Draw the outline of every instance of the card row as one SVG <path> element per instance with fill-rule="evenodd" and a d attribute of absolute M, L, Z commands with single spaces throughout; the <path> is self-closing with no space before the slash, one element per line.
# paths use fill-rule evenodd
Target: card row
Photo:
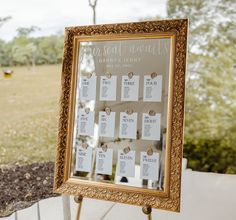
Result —
<path fill-rule="evenodd" d="M 151 111 L 148 113 L 142 113 L 142 140 L 160 140 L 161 116 L 161 114 Z M 130 112 L 120 112 L 119 125 L 119 137 L 122 138 L 133 139 L 137 139 L 137 123 L 138 113 L 134 112 L 128 113 Z M 116 112 L 99 111 L 98 130 L 98 135 L 101 137 L 115 137 L 115 130 Z M 94 132 L 95 112 L 84 109 L 79 109 L 78 118 L 78 135 L 94 136 Z"/>
<path fill-rule="evenodd" d="M 158 181 L 159 177 L 159 153 L 153 151 L 151 155 L 147 152 L 141 152 L 140 157 L 140 179 L 146 179 Z M 118 157 L 116 169 L 116 175 L 123 177 L 135 177 L 135 151 L 130 151 L 126 152 L 123 150 L 118 150 Z M 113 153 L 113 149 L 109 149 L 103 150 L 101 147 L 96 150 L 96 167 L 95 171 L 97 174 L 112 175 Z M 88 147 L 86 148 L 78 147 L 76 154 L 76 165 L 75 167 L 76 171 L 88 172 L 92 172 L 92 149 L 94 148 Z"/>
<path fill-rule="evenodd" d="M 145 75 L 144 80 L 143 101 L 148 102 L 161 102 L 162 90 L 162 75 L 155 75 L 155 78 L 151 75 Z M 123 75 L 121 82 L 121 101 L 138 101 L 139 97 L 139 76 L 137 75 L 127 76 Z M 117 76 L 100 76 L 100 101 L 116 101 L 117 97 Z M 83 75 L 80 79 L 80 93 L 79 91 L 81 101 L 85 101 L 96 100 L 97 75 L 92 75 L 89 77 Z"/>

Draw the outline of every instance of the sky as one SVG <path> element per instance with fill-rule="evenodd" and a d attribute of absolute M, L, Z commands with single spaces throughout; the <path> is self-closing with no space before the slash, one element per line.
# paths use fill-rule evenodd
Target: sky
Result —
<path fill-rule="evenodd" d="M 35 36 L 48 35 L 59 32 L 63 33 L 65 27 L 69 26 L 92 25 L 92 10 L 88 5 L 88 0 L 0 0 L 0 17 L 12 16 L 12 19 L 3 25 L 0 29 L 0 38 L 6 40 L 11 40 L 16 34 L 16 29 L 19 27 L 29 27 L 33 25 L 41 28 L 41 30 L 35 33 Z M 166 16 L 166 0 L 98 0 L 97 9 L 97 24 L 112 23 L 131 22 L 138 21 L 142 18 L 158 16 Z"/>

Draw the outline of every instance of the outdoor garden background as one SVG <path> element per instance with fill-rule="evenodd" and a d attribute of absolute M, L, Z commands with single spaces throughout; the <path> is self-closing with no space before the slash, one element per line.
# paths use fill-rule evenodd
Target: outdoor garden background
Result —
<path fill-rule="evenodd" d="M 15 31 L 15 35 L 9 40 L 5 40 L 0 36 L 0 67 L 1 71 L 0 80 L 0 187 L 1 191 L 0 206 L 0 216 L 4 216 L 17 209 L 24 207 L 41 198 L 52 196 L 53 173 L 53 165 L 55 154 L 57 134 L 61 65 L 63 52 L 64 30 L 60 29 L 52 35 L 44 36 L 36 36 L 41 28 L 33 24 L 27 27 L 18 27 Z M 188 47 L 188 57 L 185 120 L 184 156 L 188 161 L 188 168 L 198 171 L 232 174 L 236 174 L 236 31 L 236 3 L 232 0 L 215 0 L 211 1 L 199 0 L 194 1 L 188 0 L 167 0 L 166 5 L 166 11 L 165 16 L 160 16 L 157 12 L 156 16 L 140 16 L 139 20 L 147 20 L 171 18 L 189 18 L 190 25 Z M 14 14 L 7 16 L 0 16 L 0 30 L 14 19 Z M 4 71 L 13 70 L 12 77 L 4 77 Z M 97 22 L 103 16 L 97 10 Z M 102 4 L 106 7 L 102 0 L 98 0 L 97 5 Z M 92 7 L 91 12 L 88 16 L 92 23 Z"/>

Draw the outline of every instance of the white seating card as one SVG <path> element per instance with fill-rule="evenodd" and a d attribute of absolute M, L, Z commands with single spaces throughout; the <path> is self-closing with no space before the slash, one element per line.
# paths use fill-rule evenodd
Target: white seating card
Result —
<path fill-rule="evenodd" d="M 104 111 L 100 112 L 99 113 L 99 136 L 104 137 L 114 137 L 115 129 L 115 112 L 110 112 L 110 114 L 108 114 Z"/>
<path fill-rule="evenodd" d="M 92 148 L 90 147 L 88 147 L 85 149 L 81 147 L 79 147 L 77 148 L 76 159 L 76 170 L 79 171 L 87 172 L 91 172 L 92 164 Z"/>
<path fill-rule="evenodd" d="M 106 76 L 101 76 L 100 81 L 100 100 L 103 101 L 115 101 L 116 99 L 117 80 L 117 76 L 112 76 L 109 78 Z"/>
<path fill-rule="evenodd" d="M 153 116 L 150 115 L 146 113 L 143 113 L 142 122 L 142 139 L 147 140 L 160 140 L 160 136 L 161 118 L 161 114 L 156 114 Z"/>
<path fill-rule="evenodd" d="M 89 79 L 87 76 L 83 76 L 81 77 L 80 92 L 80 100 L 83 101 L 96 100 L 96 86 L 97 76 L 96 76 L 93 74 Z"/>
<path fill-rule="evenodd" d="M 130 79 L 128 76 L 122 76 L 122 82 L 121 97 L 121 101 L 138 101 L 139 95 L 139 76 L 135 75 Z"/>
<path fill-rule="evenodd" d="M 159 179 L 159 153 L 154 152 L 152 155 L 148 155 L 147 152 L 141 152 L 140 163 L 140 177 L 143 179 L 153 180 L 158 181 Z"/>
<path fill-rule="evenodd" d="M 78 134 L 80 135 L 84 135 L 93 136 L 94 134 L 94 112 L 90 111 L 87 114 L 84 109 L 79 109 L 78 116 Z"/>
<path fill-rule="evenodd" d="M 124 153 L 123 150 L 118 150 L 118 159 L 117 170 L 117 174 L 118 176 L 127 177 L 134 177 L 135 175 L 135 151 L 129 151 L 128 153 Z"/>
<path fill-rule="evenodd" d="M 113 150 L 111 149 L 107 149 L 106 151 L 102 150 L 104 149 L 98 148 L 96 154 L 96 173 L 100 174 L 111 175 L 112 175 L 112 166 Z"/>
<path fill-rule="evenodd" d="M 128 114 L 125 112 L 120 112 L 120 119 L 119 136 L 121 138 L 136 139 L 137 137 L 137 113 Z"/>
<path fill-rule="evenodd" d="M 159 75 L 153 78 L 151 76 L 147 75 L 145 75 L 144 78 L 144 85 L 143 96 L 143 100 L 147 102 L 161 102 L 162 96 L 162 77 L 163 76 Z"/>

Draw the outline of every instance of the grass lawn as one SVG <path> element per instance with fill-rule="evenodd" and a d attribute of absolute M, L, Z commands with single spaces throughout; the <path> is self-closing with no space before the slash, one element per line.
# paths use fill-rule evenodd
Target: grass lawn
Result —
<path fill-rule="evenodd" d="M 55 156 L 55 150 L 57 135 L 58 116 L 59 104 L 60 85 L 61 65 L 51 65 L 49 66 L 37 66 L 34 73 L 25 67 L 13 67 L 14 73 L 12 78 L 4 78 L 2 71 L 0 77 L 0 164 L 14 164 L 18 163 L 22 164 L 41 161 L 53 161 Z"/>

